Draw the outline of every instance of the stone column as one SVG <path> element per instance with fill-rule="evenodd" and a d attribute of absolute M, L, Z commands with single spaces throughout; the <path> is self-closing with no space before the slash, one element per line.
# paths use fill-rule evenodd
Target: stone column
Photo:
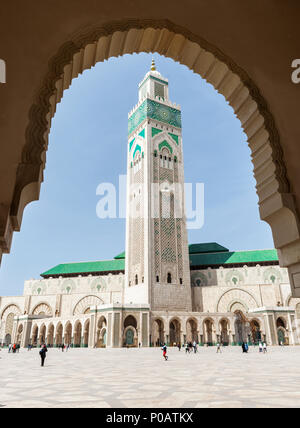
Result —
<path fill-rule="evenodd" d="M 287 314 L 288 320 L 288 327 L 289 335 L 289 339 L 291 343 L 291 345 L 295 345 L 295 340 L 293 328 L 292 324 L 291 315 L 290 313 Z"/>
<path fill-rule="evenodd" d="M 96 314 L 94 313 L 92 313 L 90 317 L 89 337 L 88 342 L 88 347 L 93 348 L 95 344 L 96 340 L 95 336 L 96 330 Z M 83 331 L 84 329 L 84 322 L 83 324 Z"/>

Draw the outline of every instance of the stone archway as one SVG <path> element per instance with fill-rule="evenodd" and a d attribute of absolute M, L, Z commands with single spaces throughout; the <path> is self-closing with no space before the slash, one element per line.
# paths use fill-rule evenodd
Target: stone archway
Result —
<path fill-rule="evenodd" d="M 17 331 L 16 342 L 17 344 L 21 345 L 21 343 L 23 335 L 23 324 L 20 324 L 18 327 Z"/>
<path fill-rule="evenodd" d="M 123 344 L 126 346 L 135 347 L 139 346 L 138 345 L 138 326 L 136 318 L 132 315 L 128 315 L 124 320 Z"/>
<path fill-rule="evenodd" d="M 286 322 L 284 318 L 280 317 L 278 317 L 276 321 L 277 336 L 278 344 L 281 345 L 288 345 L 289 343 L 289 339 L 286 328 Z"/>
<path fill-rule="evenodd" d="M 82 342 L 83 347 L 88 347 L 89 343 L 90 324 L 90 319 L 87 319 L 84 324 L 83 333 L 83 344 Z"/>
<path fill-rule="evenodd" d="M 46 327 L 44 324 L 40 327 L 39 334 L 39 344 L 40 346 L 46 343 Z"/>
<path fill-rule="evenodd" d="M 189 318 L 186 323 L 186 342 L 194 342 L 198 343 L 198 324 L 196 320 L 192 318 Z"/>
<path fill-rule="evenodd" d="M 261 330 L 260 323 L 258 320 L 254 319 L 253 318 L 250 322 L 251 337 L 251 341 L 255 344 L 258 344 L 262 339 L 262 335 Z"/>
<path fill-rule="evenodd" d="M 37 325 L 34 325 L 32 329 L 32 331 L 31 342 L 32 346 L 38 346 L 38 335 L 39 329 Z"/>
<path fill-rule="evenodd" d="M 26 140 L 18 170 L 10 216 L 10 223 L 15 231 L 20 229 L 24 207 L 30 202 L 38 199 L 45 163 L 45 151 L 48 145 L 48 137 L 52 119 L 65 89 L 69 88 L 73 78 L 97 63 L 114 56 L 143 52 L 155 52 L 173 59 L 188 67 L 194 72 L 199 74 L 219 92 L 223 95 L 232 107 L 248 137 L 259 199 L 260 217 L 269 223 L 272 229 L 276 248 L 280 248 L 279 256 L 282 265 L 287 266 L 298 263 L 296 269 L 300 263 L 295 257 L 295 245 L 299 245 L 300 236 L 298 215 L 288 179 L 278 132 L 271 113 L 258 88 L 245 71 L 219 49 L 199 36 L 167 20 L 154 19 L 140 20 L 125 19 L 120 22 L 109 23 L 98 26 L 87 27 L 64 40 L 55 55 L 49 61 L 49 66 L 45 75 L 40 80 L 41 84 L 37 91 L 29 113 L 29 123 L 26 132 Z M 282 233 L 282 224 L 290 229 Z M 292 287 L 295 277 L 291 275 Z"/>
<path fill-rule="evenodd" d="M 170 321 L 169 326 L 169 345 L 171 346 L 175 346 L 179 343 L 181 342 L 181 321 L 176 318 L 174 318 Z"/>
<path fill-rule="evenodd" d="M 63 325 L 60 323 L 58 323 L 56 327 L 55 338 L 55 344 L 57 348 L 63 344 Z"/>
<path fill-rule="evenodd" d="M 97 324 L 97 347 L 106 347 L 107 341 L 107 320 L 105 316 L 101 316 Z"/>
<path fill-rule="evenodd" d="M 230 323 L 229 325 L 229 320 L 225 318 L 224 318 L 219 322 L 220 328 L 220 342 L 225 346 L 229 345 L 230 340 L 229 339 L 229 333 L 230 327 L 229 329 Z"/>
<path fill-rule="evenodd" d="M 81 346 L 82 336 L 82 325 L 80 321 L 76 321 L 75 325 L 74 326 L 74 339 L 73 346 L 75 347 L 79 347 Z"/>
<path fill-rule="evenodd" d="M 67 345 L 71 345 L 72 343 L 72 324 L 69 322 L 67 322 L 65 326 L 64 333 L 64 344 Z"/>
<path fill-rule="evenodd" d="M 214 341 L 214 321 L 210 318 L 208 318 L 203 321 L 203 322 L 204 342 L 209 346 L 213 345 Z"/>
<path fill-rule="evenodd" d="M 162 319 L 158 318 L 157 318 L 153 321 L 152 328 L 152 334 L 151 341 L 154 346 L 162 346 L 165 341 L 164 334 L 164 323 Z"/>
<path fill-rule="evenodd" d="M 238 344 L 242 344 L 242 342 L 248 343 L 250 336 L 250 324 L 248 320 L 242 310 L 239 309 L 234 312 L 235 314 L 234 328 L 235 330 L 235 342 Z"/>
<path fill-rule="evenodd" d="M 54 343 L 54 325 L 52 323 L 48 326 L 47 333 L 47 346 L 52 347 L 53 347 Z"/>

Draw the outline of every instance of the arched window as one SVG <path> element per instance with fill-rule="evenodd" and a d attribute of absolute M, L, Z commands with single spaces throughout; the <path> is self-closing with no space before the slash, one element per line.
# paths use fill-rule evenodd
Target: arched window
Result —
<path fill-rule="evenodd" d="M 167 283 L 171 283 L 172 281 L 171 273 L 169 272 L 167 275 Z"/>
<path fill-rule="evenodd" d="M 159 276 L 156 276 L 156 282 L 159 282 Z"/>
<path fill-rule="evenodd" d="M 182 279 L 183 278 L 180 278 L 180 282 L 181 286 L 183 282 Z"/>
<path fill-rule="evenodd" d="M 139 284 L 138 283 L 138 276 L 136 273 L 135 278 L 135 285 Z"/>

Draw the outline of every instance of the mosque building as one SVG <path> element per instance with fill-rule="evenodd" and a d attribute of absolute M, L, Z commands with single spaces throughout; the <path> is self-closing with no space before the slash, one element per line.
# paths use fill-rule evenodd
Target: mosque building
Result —
<path fill-rule="evenodd" d="M 153 62 L 150 70 L 139 85 L 139 102 L 129 114 L 128 125 L 127 192 L 126 241 L 125 251 L 112 260 L 68 263 L 58 265 L 41 274 L 41 279 L 25 281 L 23 296 L 0 297 L 0 344 L 19 343 L 21 347 L 46 343 L 51 346 L 70 344 L 75 347 L 159 346 L 163 341 L 170 345 L 192 341 L 210 345 L 221 342 L 225 345 L 235 345 L 244 341 L 255 343 L 261 340 L 271 345 L 280 344 L 300 344 L 300 299 L 292 297 L 287 269 L 279 267 L 277 250 L 232 251 L 215 242 L 188 245 L 185 211 L 183 146 L 180 107 L 170 101 L 168 81 L 157 70 Z"/>

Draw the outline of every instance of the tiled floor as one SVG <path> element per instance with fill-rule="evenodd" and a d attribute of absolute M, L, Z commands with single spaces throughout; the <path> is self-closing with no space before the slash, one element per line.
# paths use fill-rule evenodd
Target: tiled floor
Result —
<path fill-rule="evenodd" d="M 243 354 L 240 347 L 223 348 L 221 355 L 216 353 L 216 348 L 200 348 L 198 354 L 187 354 L 174 348 L 168 348 L 169 360 L 164 362 L 161 349 L 75 349 L 63 353 L 57 349 L 49 349 L 44 367 L 40 367 L 40 358 L 37 350 L 28 351 L 22 348 L 20 353 L 10 354 L 5 350 L 0 351 L 0 406 L 9 407 L 171 407 L 185 408 L 190 407 L 300 407 L 300 347 L 268 347 L 268 354 L 260 354 L 257 348 L 250 348 L 249 354 Z"/>

